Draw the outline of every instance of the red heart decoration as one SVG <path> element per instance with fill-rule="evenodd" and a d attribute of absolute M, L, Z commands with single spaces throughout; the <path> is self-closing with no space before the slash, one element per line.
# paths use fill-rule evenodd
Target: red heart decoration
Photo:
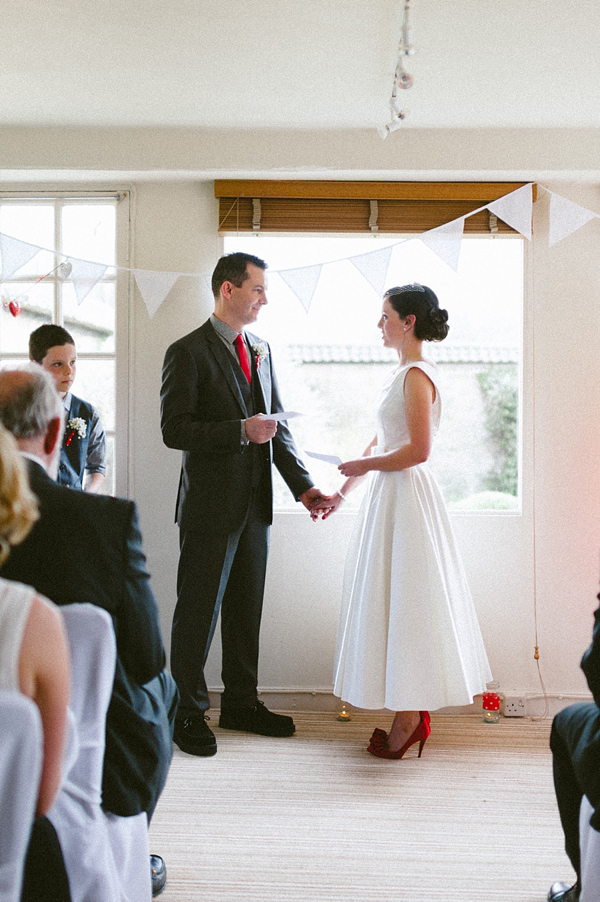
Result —
<path fill-rule="evenodd" d="M 21 308 L 20 308 L 19 304 L 13 301 L 10 301 L 8 305 L 10 313 L 15 317 L 19 314 Z"/>

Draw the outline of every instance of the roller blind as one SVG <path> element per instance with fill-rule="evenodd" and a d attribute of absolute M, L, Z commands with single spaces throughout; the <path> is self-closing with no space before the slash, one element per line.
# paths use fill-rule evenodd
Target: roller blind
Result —
<path fill-rule="evenodd" d="M 215 196 L 219 201 L 219 232 L 283 232 L 420 233 L 452 221 L 518 189 L 528 183 L 476 182 L 376 182 L 215 180 Z M 465 218 L 464 231 L 468 233 L 511 232 L 515 231 L 486 210 Z"/>

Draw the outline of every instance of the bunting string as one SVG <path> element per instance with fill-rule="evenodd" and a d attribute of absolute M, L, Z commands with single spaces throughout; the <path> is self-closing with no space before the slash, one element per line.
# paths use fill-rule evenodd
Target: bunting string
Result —
<path fill-rule="evenodd" d="M 437 227 L 366 253 L 291 269 L 269 269 L 269 273 L 277 274 L 308 312 L 324 267 L 350 261 L 379 297 L 384 289 L 393 248 L 411 240 L 419 240 L 454 270 L 458 270 L 465 219 L 486 209 L 530 241 L 532 236 L 533 195 L 530 183 L 463 216 Z M 150 319 L 152 319 L 180 277 L 201 279 L 210 291 L 209 279 L 200 273 L 170 272 L 110 266 L 99 262 L 80 259 L 23 241 L 12 236 L 0 233 L 1 282 L 7 282 L 41 251 L 49 251 L 63 261 L 52 271 L 65 281 L 72 281 L 78 305 L 82 303 L 108 270 L 124 271 L 131 274 L 144 302 Z M 548 240 L 551 247 L 599 215 L 543 187 L 538 186 L 550 195 Z"/>

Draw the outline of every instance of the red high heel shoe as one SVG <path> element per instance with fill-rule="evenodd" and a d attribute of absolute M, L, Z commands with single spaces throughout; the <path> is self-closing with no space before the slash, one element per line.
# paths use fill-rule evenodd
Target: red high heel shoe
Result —
<path fill-rule="evenodd" d="M 398 760 L 402 758 L 410 746 L 414 744 L 418 741 L 420 743 L 419 748 L 418 757 L 421 757 L 424 745 L 431 732 L 430 723 L 430 714 L 426 711 L 419 711 L 420 719 L 419 723 L 409 738 L 399 750 L 395 751 L 390 750 L 388 744 L 388 734 L 377 728 L 373 733 L 367 750 L 376 757 Z"/>

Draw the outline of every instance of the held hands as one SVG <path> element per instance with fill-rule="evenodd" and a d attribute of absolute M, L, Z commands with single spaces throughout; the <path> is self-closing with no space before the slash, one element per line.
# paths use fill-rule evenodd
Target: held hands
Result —
<path fill-rule="evenodd" d="M 319 519 L 319 515 L 324 520 L 327 518 L 338 509 L 344 499 L 343 499 L 341 493 L 337 492 L 331 496 L 318 499 L 314 502 L 310 508 L 310 515 L 312 520 L 315 521 Z"/>
<path fill-rule="evenodd" d="M 245 420 L 245 426 L 246 436 L 251 443 L 261 444 L 266 443 L 274 437 L 277 431 L 277 421 L 270 419 L 265 415 L 261 413 Z"/>
<path fill-rule="evenodd" d="M 340 490 L 329 496 L 324 496 L 317 490 L 313 488 L 299 497 L 308 509 L 312 520 L 316 521 L 320 517 L 324 520 L 337 511 L 341 503 L 346 499 Z M 351 480 L 343 485 L 353 487 L 356 479 L 360 480 L 371 468 L 368 456 L 364 456 L 360 458 L 341 463 L 337 469 L 346 477 Z M 312 492 L 312 501 L 309 497 Z"/>
<path fill-rule="evenodd" d="M 302 502 L 309 512 L 313 520 L 318 519 L 318 512 L 315 516 L 312 511 L 317 509 L 321 511 L 329 509 L 335 496 L 329 496 L 323 495 L 321 491 L 316 487 L 312 487 L 300 495 L 298 500 Z"/>

